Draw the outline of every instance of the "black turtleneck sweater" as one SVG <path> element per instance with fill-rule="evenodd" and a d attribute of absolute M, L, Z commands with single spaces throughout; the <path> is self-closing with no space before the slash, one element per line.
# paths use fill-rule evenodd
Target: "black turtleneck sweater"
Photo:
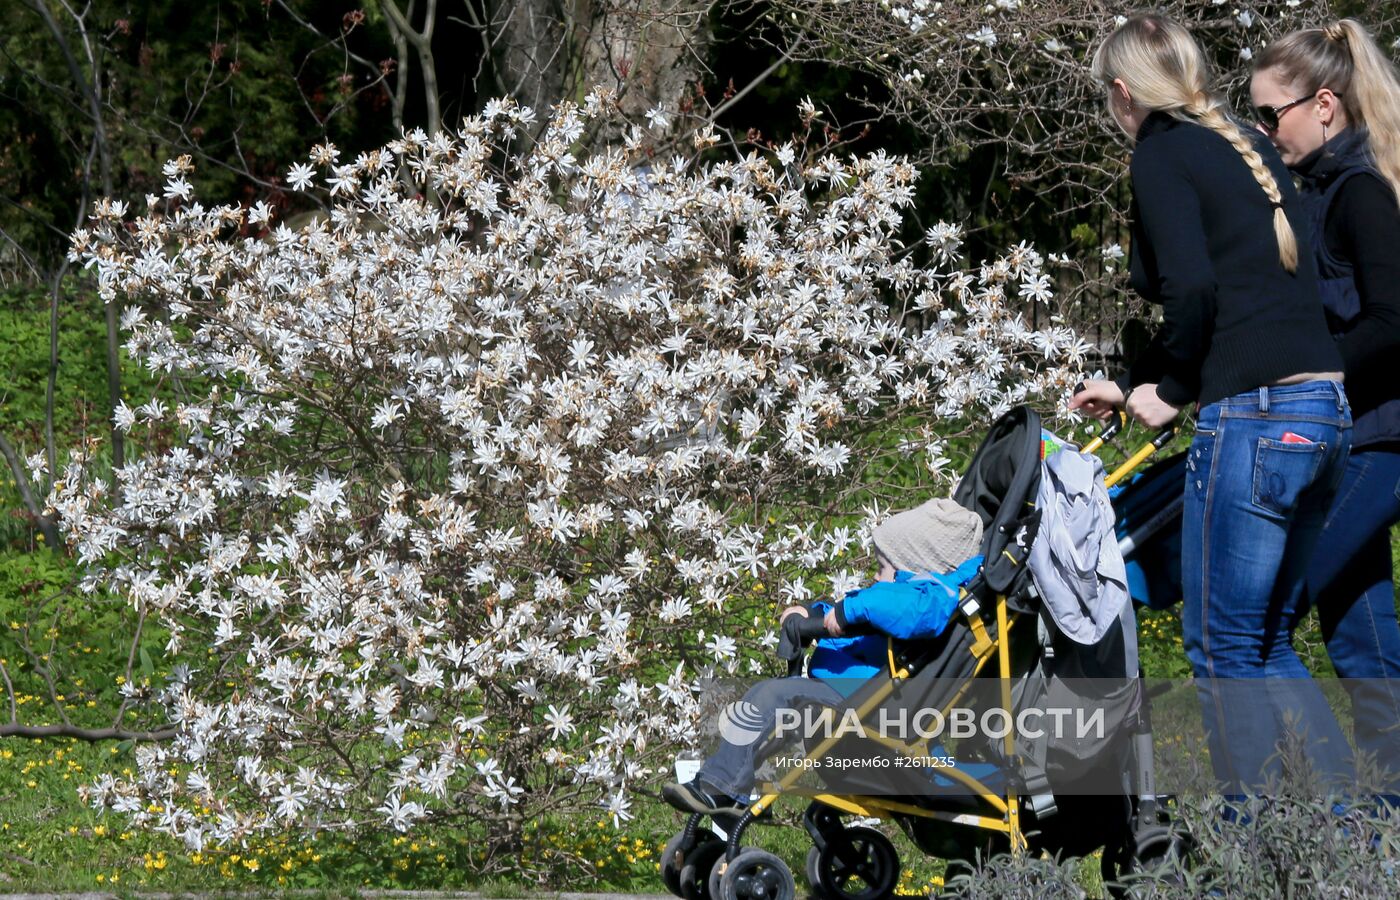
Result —
<path fill-rule="evenodd" d="M 1140 127 L 1130 169 L 1133 192 L 1131 285 L 1145 300 L 1162 305 L 1164 322 L 1152 342 L 1119 383 L 1124 387 L 1156 382 L 1159 398 L 1176 406 L 1209 403 L 1306 372 L 1342 371 L 1342 361 L 1328 331 L 1317 286 L 1315 264 L 1307 246 L 1307 225 L 1290 174 L 1267 139 L 1251 129 L 1245 131 L 1272 172 L 1283 196 L 1283 208 L 1299 241 L 1299 264 L 1294 274 L 1281 266 L 1273 226 L 1273 207 L 1241 156 L 1227 140 L 1201 125 L 1154 112 Z"/>
<path fill-rule="evenodd" d="M 1380 379 L 1393 384 L 1396 354 L 1400 349 L 1400 206 L 1389 184 L 1369 171 L 1343 183 L 1326 214 L 1323 239 L 1332 257 L 1351 264 L 1362 310 L 1350 330 L 1336 338 L 1344 363 L 1348 390 L 1366 393 L 1367 383 Z M 1348 130 L 1341 132 L 1293 167 L 1308 189 L 1322 191 L 1342 167 L 1336 164 L 1357 140 L 1364 145 L 1365 135 Z M 1393 388 L 1386 395 L 1397 395 Z"/>

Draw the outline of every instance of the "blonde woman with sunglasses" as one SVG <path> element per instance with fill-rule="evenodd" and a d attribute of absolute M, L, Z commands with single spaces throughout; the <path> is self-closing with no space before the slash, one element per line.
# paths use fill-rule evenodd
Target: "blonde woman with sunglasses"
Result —
<path fill-rule="evenodd" d="M 1393 796 L 1400 795 L 1400 779 L 1393 772 L 1400 764 L 1400 636 L 1392 577 L 1390 530 L 1400 519 L 1400 380 L 1394 372 L 1400 345 L 1400 84 L 1394 68 L 1359 21 L 1346 20 L 1295 32 L 1275 41 L 1257 59 L 1250 89 L 1260 129 L 1272 139 L 1283 160 L 1299 178 L 1304 212 L 1315 238 L 1311 246 L 1329 326 L 1342 356 L 1354 417 L 1352 454 L 1307 571 L 1308 600 L 1316 607 L 1331 661 L 1352 697 L 1355 745 L 1392 770 L 1384 788 Z"/>
<path fill-rule="evenodd" d="M 1182 526 L 1183 630 L 1185 649 L 1196 677 L 1213 765 L 1229 796 L 1257 793 L 1277 771 L 1276 749 L 1294 721 L 1305 726 L 1307 751 L 1325 779 L 1339 782 L 1348 771 L 1340 727 L 1290 641 L 1305 565 L 1344 466 L 1351 438 L 1351 417 L 1341 382 L 1341 359 L 1326 330 L 1312 258 L 1306 249 L 1305 217 L 1287 170 L 1265 136 L 1237 124 L 1211 89 L 1205 56 L 1186 28 L 1160 15 L 1138 15 L 1114 31 L 1094 54 L 1093 75 L 1104 88 L 1111 116 L 1134 144 L 1130 170 L 1133 191 L 1131 284 L 1140 295 L 1163 308 L 1163 327 L 1120 382 L 1093 381 L 1071 404 L 1103 417 L 1119 405 L 1149 427 L 1165 425 L 1192 402 L 1198 405 L 1196 431 L 1188 456 Z"/>

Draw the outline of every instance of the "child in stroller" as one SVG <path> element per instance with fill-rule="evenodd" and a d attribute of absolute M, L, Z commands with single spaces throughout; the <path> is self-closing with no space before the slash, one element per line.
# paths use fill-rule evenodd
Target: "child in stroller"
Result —
<path fill-rule="evenodd" d="M 1038 414 L 1019 406 L 993 424 L 953 497 L 983 523 L 980 563 L 960 572 L 950 560 L 918 559 L 914 565 L 936 562 L 953 570 L 938 586 L 942 627 L 932 639 L 873 638 L 882 651 L 865 658 L 870 675 L 855 691 L 825 691 L 819 701 L 853 713 L 863 722 L 913 709 L 950 711 L 955 705 L 991 708 L 1009 717 L 1028 705 L 1048 703 L 1098 705 L 1108 711 L 1108 732 L 1099 741 L 1058 746 L 1008 732 L 977 744 L 952 767 L 930 770 L 896 766 L 842 774 L 838 785 L 821 771 L 822 788 L 800 787 L 803 767 L 794 767 L 748 803 L 754 765 L 774 753 L 780 735 L 726 756 L 725 746 L 703 766 L 696 781 L 666 787 L 666 800 L 691 816 L 662 852 L 661 873 L 669 890 L 690 900 L 791 900 L 797 891 L 788 866 L 774 854 L 741 844 L 745 830 L 785 795 L 810 799 L 803 823 L 813 841 L 805 872 L 817 896 L 872 900 L 892 894 L 900 866 L 893 843 L 878 829 L 843 824 L 842 814 L 894 820 L 925 853 L 962 860 L 997 849 L 1042 849 L 1079 855 L 1103 846 L 1106 881 L 1181 849 L 1154 789 L 1150 724 L 1139 681 L 1131 604 L 1124 603 L 1119 619 L 1092 648 L 1077 644 L 1061 631 L 1029 576 L 1029 561 L 1042 515 L 1037 503 L 1044 448 Z M 839 734 L 804 744 L 806 760 L 886 754 L 898 758 L 928 759 L 940 751 L 930 740 L 857 742 Z M 1071 683 L 1115 668 L 1116 680 L 1097 696 L 1077 696 Z M 1107 479 L 1118 480 L 1171 438 L 1168 430 Z M 793 615 L 783 630 L 817 638 L 821 624 Z M 829 615 L 844 631 L 863 591 L 843 599 L 843 616 Z M 1081 790 L 1086 775 L 1110 778 L 1110 790 Z M 710 816 L 728 833 L 723 840 L 701 825 Z M 820 679 L 786 678 L 811 693 Z M 880 622 L 888 633 L 899 624 Z M 752 697 L 772 705 L 774 697 Z"/>
<path fill-rule="evenodd" d="M 981 565 L 982 519 L 975 513 L 950 500 L 937 499 L 885 519 L 871 533 L 881 571 L 874 586 L 851 592 L 836 604 L 816 603 L 809 608 L 790 607 L 782 613 L 785 632 L 829 634 L 819 642 L 809 664 L 810 678 L 772 678 L 751 686 L 739 707 L 753 716 L 744 729 L 727 734 L 722 729 L 720 749 L 708 758 L 692 781 L 665 785 L 662 797 L 680 811 L 711 815 L 742 814 L 738 798 L 747 798 L 754 783 L 755 754 L 761 747 L 753 738 L 773 730 L 776 709 L 796 709 L 812 704 L 835 708 L 859 685 L 884 671 L 887 643 L 882 634 L 908 640 L 928 640 L 940 634 L 956 609 L 959 588 L 974 576 Z M 809 618 L 809 622 L 785 622 L 791 617 Z M 866 633 L 844 636 L 864 625 Z"/>

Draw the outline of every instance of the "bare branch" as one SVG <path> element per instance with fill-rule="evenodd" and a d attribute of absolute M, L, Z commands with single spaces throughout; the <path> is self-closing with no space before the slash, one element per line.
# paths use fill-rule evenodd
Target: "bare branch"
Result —
<path fill-rule="evenodd" d="M 12 724 L 18 722 L 16 693 L 11 680 L 9 676 L 7 668 L 3 660 L 0 660 L 0 675 L 3 679 L 9 704 L 10 720 Z"/>
<path fill-rule="evenodd" d="M 89 116 L 93 125 L 101 159 L 101 174 L 104 192 L 109 196 L 112 192 L 110 150 L 95 71 L 92 78 L 84 74 L 69 41 L 53 16 L 44 0 L 27 0 L 29 6 L 40 16 L 63 57 L 73 83 L 86 102 Z M 81 28 L 82 16 L 74 16 Z M 87 47 L 89 54 L 91 60 L 91 48 Z"/>
<path fill-rule="evenodd" d="M 408 18 L 394 0 L 380 0 L 380 6 L 385 13 L 396 42 L 402 38 L 414 47 L 421 68 L 427 120 L 426 129 L 429 135 L 437 134 L 441 127 L 440 99 L 439 95 L 435 60 L 432 49 L 432 41 L 436 18 L 437 0 L 427 0 L 422 30 L 415 30 Z"/>
<path fill-rule="evenodd" d="M 158 742 L 170 740 L 178 734 L 178 729 L 172 725 L 149 731 L 133 731 L 117 728 L 87 728 L 69 724 L 32 726 L 11 723 L 0 726 L 0 738 L 13 737 L 25 739 L 70 738 L 91 742 L 112 740 L 142 742 Z"/>
<path fill-rule="evenodd" d="M 57 549 L 63 546 L 54 521 L 44 514 L 35 497 L 30 484 L 29 475 L 14 448 L 4 435 L 0 433 L 0 450 L 9 466 L 22 502 L 50 547 Z"/>
<path fill-rule="evenodd" d="M 780 67 L 790 61 L 792 57 L 790 49 L 741 89 L 736 92 L 712 111 L 708 118 L 712 123 L 716 120 L 749 93 L 761 84 Z"/>
<path fill-rule="evenodd" d="M 50 483 L 58 465 L 54 422 L 55 414 L 57 378 L 59 366 L 59 316 L 63 282 L 69 268 L 69 262 L 65 259 L 51 280 L 50 295 L 48 378 L 46 384 L 44 430 L 49 478 Z"/>
<path fill-rule="evenodd" d="M 124 673 L 124 677 L 127 683 L 132 682 L 135 663 L 140 647 L 140 643 L 146 619 L 146 612 L 143 608 L 138 615 L 138 621 L 130 642 L 129 651 Z M 118 727 L 129 705 L 129 699 L 124 699 L 113 717 L 113 728 Z"/>

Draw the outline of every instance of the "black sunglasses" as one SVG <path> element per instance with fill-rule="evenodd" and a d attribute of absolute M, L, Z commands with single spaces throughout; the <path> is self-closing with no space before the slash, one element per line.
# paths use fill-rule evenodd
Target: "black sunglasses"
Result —
<path fill-rule="evenodd" d="M 1285 104 L 1276 106 L 1262 105 L 1255 107 L 1256 116 L 1259 122 L 1267 131 L 1274 132 L 1279 128 L 1282 115 L 1292 108 L 1316 98 L 1321 89 L 1320 89 L 1307 96 L 1302 97 Z M 1342 94 L 1334 94 L 1339 98 Z"/>

